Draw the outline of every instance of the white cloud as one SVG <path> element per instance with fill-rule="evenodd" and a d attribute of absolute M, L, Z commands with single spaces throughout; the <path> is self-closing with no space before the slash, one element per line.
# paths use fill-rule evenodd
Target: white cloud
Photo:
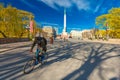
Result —
<path fill-rule="evenodd" d="M 59 10 L 58 6 L 61 7 L 63 7 L 68 8 L 72 6 L 71 2 L 69 1 L 71 0 L 39 0 L 37 1 L 42 1 L 43 2 L 49 6 L 54 9 Z"/>
<path fill-rule="evenodd" d="M 78 10 L 92 11 L 94 13 L 98 12 L 103 4 L 104 2 L 104 0 L 98 0 L 100 1 L 94 0 L 39 0 L 37 1 L 41 1 L 52 8 L 59 11 L 60 10 L 60 6 L 61 7 L 69 8 L 69 10 L 72 9 L 73 6 L 77 7 Z M 39 7 L 38 7 L 34 5 L 29 3 L 28 0 L 21 0 L 22 2 L 32 8 L 37 10 L 38 11 L 39 11 Z"/>
<path fill-rule="evenodd" d="M 81 10 L 81 9 L 85 10 L 89 10 L 90 8 L 90 2 L 86 0 L 39 0 L 37 1 L 42 1 L 43 2 L 49 6 L 55 9 L 59 9 L 58 8 L 57 6 L 61 7 L 70 8 L 74 5 L 79 9 L 77 10 Z"/>
<path fill-rule="evenodd" d="M 68 8 L 72 6 L 71 2 L 69 1 L 71 0 L 53 0 L 56 2 L 54 3 L 60 6 Z"/>
<path fill-rule="evenodd" d="M 36 5 L 31 4 L 25 0 L 21 0 L 23 3 L 30 7 L 38 10 L 39 11 L 38 7 L 34 6 Z"/>
<path fill-rule="evenodd" d="M 23 3 L 31 7 L 36 7 L 32 5 L 25 0 L 21 0 Z"/>
<path fill-rule="evenodd" d="M 97 12 L 99 10 L 100 6 L 99 4 L 98 7 L 97 5 L 94 11 L 95 12 Z"/>
<path fill-rule="evenodd" d="M 94 13 L 99 11 L 100 7 L 103 5 L 104 1 L 105 0 L 100 0 L 98 5 L 96 7 L 94 11 Z"/>
<path fill-rule="evenodd" d="M 90 8 L 90 2 L 85 0 L 72 0 L 72 1 L 80 11 L 81 9 L 85 10 L 89 10 Z"/>
<path fill-rule="evenodd" d="M 43 2 L 52 8 L 57 9 L 57 8 L 54 4 L 54 0 L 41 0 Z M 41 1 L 39 0 L 37 0 L 39 1 Z"/>

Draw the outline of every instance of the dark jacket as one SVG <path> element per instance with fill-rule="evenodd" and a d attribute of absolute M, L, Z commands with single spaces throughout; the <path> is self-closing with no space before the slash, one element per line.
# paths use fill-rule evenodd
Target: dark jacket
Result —
<path fill-rule="evenodd" d="M 46 52 L 47 48 L 46 45 L 47 47 L 47 40 L 43 37 L 35 37 L 35 39 L 32 45 L 31 49 L 32 51 L 34 47 L 37 43 L 38 46 L 42 47 L 45 52 Z"/>

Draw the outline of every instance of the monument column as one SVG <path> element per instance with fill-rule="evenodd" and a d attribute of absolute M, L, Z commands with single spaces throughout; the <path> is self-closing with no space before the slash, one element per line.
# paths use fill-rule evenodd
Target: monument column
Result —
<path fill-rule="evenodd" d="M 64 9 L 64 27 L 63 32 L 66 32 L 66 9 Z"/>
<path fill-rule="evenodd" d="M 62 34 L 62 39 L 64 39 L 64 40 L 68 38 L 68 35 L 66 31 L 66 9 L 64 9 L 64 26 Z"/>

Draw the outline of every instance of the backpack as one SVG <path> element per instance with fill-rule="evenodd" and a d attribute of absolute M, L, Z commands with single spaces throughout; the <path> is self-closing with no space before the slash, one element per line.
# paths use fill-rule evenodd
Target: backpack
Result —
<path fill-rule="evenodd" d="M 41 46 L 41 47 L 45 47 L 47 44 L 47 40 L 43 37 L 37 37 L 37 44 Z"/>

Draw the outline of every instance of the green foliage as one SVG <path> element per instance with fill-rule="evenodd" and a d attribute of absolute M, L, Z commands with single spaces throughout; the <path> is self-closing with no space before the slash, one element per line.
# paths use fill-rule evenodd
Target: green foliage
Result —
<path fill-rule="evenodd" d="M 109 30 L 109 37 L 114 38 L 120 38 L 120 29 L 116 29 L 118 30 Z"/>
<path fill-rule="evenodd" d="M 32 19 L 33 19 L 34 19 L 34 15 L 31 13 L 26 11 L 20 10 L 11 6 L 12 5 L 9 5 L 6 7 L 5 8 L 3 4 L 0 4 L 0 37 L 16 37 L 20 38 L 24 36 L 25 37 L 26 35 L 27 37 L 29 33 L 28 29 L 26 32 L 26 27 L 24 26 L 29 25 L 29 21 Z M 37 25 L 34 25 L 34 30 L 36 26 Z M 34 21 L 35 24 L 35 21 L 33 20 Z"/>
<path fill-rule="evenodd" d="M 112 8 L 111 11 L 110 9 L 108 14 L 104 14 L 100 16 L 99 15 L 96 19 L 96 25 L 100 27 L 100 28 L 107 29 L 105 30 L 110 29 L 108 30 L 112 32 L 106 33 L 111 37 L 114 37 L 112 35 L 116 36 L 113 38 L 120 38 L 119 36 L 120 34 L 118 29 L 120 29 L 120 8 Z M 113 30 L 114 31 L 112 31 L 112 30 Z"/>

